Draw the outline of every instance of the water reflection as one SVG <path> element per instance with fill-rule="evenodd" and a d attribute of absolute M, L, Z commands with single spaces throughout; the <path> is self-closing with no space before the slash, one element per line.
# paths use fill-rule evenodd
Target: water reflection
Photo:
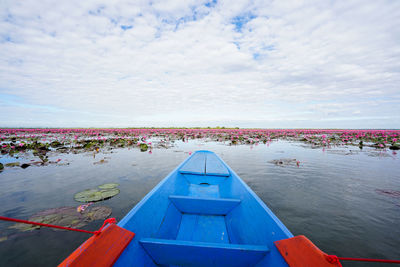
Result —
<path fill-rule="evenodd" d="M 173 148 L 154 148 L 151 153 L 141 152 L 137 149 L 117 149 L 101 152 L 93 157 L 93 153 L 49 155 L 51 161 L 61 157 L 61 161 L 70 165 L 52 164 L 45 166 L 32 166 L 26 169 L 10 168 L 0 173 L 1 186 L 0 191 L 0 215 L 26 219 L 34 213 L 51 208 L 80 205 L 73 198 L 74 194 L 85 189 L 94 188 L 103 183 L 119 183 L 121 191 L 119 195 L 99 203 L 112 208 L 113 212 L 112 216 L 119 220 L 148 192 L 192 152 L 201 149 L 211 150 L 220 155 L 263 200 L 295 235 L 302 234 L 307 236 L 328 253 L 353 257 L 400 258 L 400 199 L 380 192 L 384 190 L 400 191 L 400 176 L 398 155 L 369 148 L 358 150 L 353 147 L 316 148 L 295 142 L 282 141 L 250 146 L 243 145 L 231 146 L 205 140 L 191 140 L 187 142 L 176 141 Z M 19 233 L 9 227 L 10 223 L 0 222 L 0 237 L 9 236 L 8 240 L 0 242 L 0 256 L 3 265 L 38 265 L 53 266 L 58 263 L 84 241 L 88 236 L 84 234 L 43 229 L 27 233 Z M 295 159 L 301 163 L 279 166 L 273 162 L 280 159 Z M 94 221 L 83 229 L 94 230 L 101 226 L 101 221 Z M 102 159 L 106 161 L 101 164 L 94 164 Z M 1 157 L 0 162 L 5 163 Z"/>

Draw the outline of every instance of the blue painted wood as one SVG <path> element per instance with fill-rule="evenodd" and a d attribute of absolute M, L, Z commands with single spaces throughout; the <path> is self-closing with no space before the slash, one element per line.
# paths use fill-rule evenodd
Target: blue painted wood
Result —
<path fill-rule="evenodd" d="M 218 157 L 214 154 L 209 153 L 206 157 L 206 173 L 207 175 L 218 176 L 230 176 L 229 171 L 224 165 Z"/>
<path fill-rule="evenodd" d="M 258 262 L 268 253 L 269 249 L 267 246 L 257 246 L 236 244 L 214 243 L 199 242 L 172 240 L 155 239 L 147 238 L 145 239 L 141 239 L 140 242 L 147 252 L 157 264 L 164 265 L 197 266 L 254 266 Z"/>
<path fill-rule="evenodd" d="M 182 219 L 182 214 L 176 207 L 173 203 L 170 203 L 170 204 L 163 219 L 162 223 L 159 228 L 156 235 L 154 235 L 158 238 L 169 239 L 173 239 L 177 237 L 178 232 L 180 228 L 180 224 Z"/>
<path fill-rule="evenodd" d="M 197 224 L 195 230 L 193 234 L 192 241 L 206 242 L 219 243 L 229 243 L 229 237 L 227 232 L 225 220 L 225 216 L 220 216 L 198 215 L 194 215 L 198 217 Z"/>
<path fill-rule="evenodd" d="M 192 155 L 192 157 L 179 169 L 180 173 L 185 174 L 205 175 L 206 154 L 204 153 L 196 153 Z"/>
<path fill-rule="evenodd" d="M 185 266 L 212 266 L 216 264 L 220 266 L 268 266 L 287 267 L 286 263 L 272 242 L 294 236 L 290 232 L 265 204 L 237 175 L 223 160 L 210 151 L 197 151 L 175 169 L 147 195 L 120 221 L 118 225 L 135 233 L 135 237 L 118 259 L 114 266 L 158 266 L 153 255 L 148 252 L 139 241 L 144 238 L 156 238 L 178 243 L 166 245 L 166 249 L 155 249 L 161 258 L 168 259 L 163 264 L 180 266 L 181 259 Z M 221 249 L 220 245 L 239 246 L 258 246 L 271 248 L 269 252 L 261 255 L 258 261 L 251 261 L 251 264 L 243 262 L 232 249 Z M 224 199 L 237 199 L 241 202 L 230 210 L 226 210 L 224 215 L 204 215 L 224 207 L 225 203 Z M 223 166 L 228 170 L 229 176 L 215 176 L 215 174 L 227 174 L 222 168 L 208 169 L 208 173 L 204 172 L 208 159 L 217 163 L 213 166 Z M 192 199 L 196 197 L 200 197 L 205 199 L 216 198 L 223 201 L 204 202 Z M 204 248 L 187 242 L 212 244 L 210 248 Z M 176 205 L 176 199 L 169 196 L 181 196 Z M 247 250 L 243 259 L 252 254 Z M 188 213 L 184 211 L 192 212 L 197 209 L 198 214 Z M 194 207 L 187 203 L 193 201 Z M 220 206 L 214 208 L 216 202 Z M 156 246 L 154 243 L 148 246 Z M 181 199 L 186 196 L 190 198 Z"/>
<path fill-rule="evenodd" d="M 199 184 L 201 185 L 195 184 L 189 184 L 189 189 L 188 194 L 189 196 L 208 197 L 214 197 L 216 198 L 220 196 L 220 193 L 219 186 L 217 185 Z"/>
<path fill-rule="evenodd" d="M 176 238 L 177 240 L 194 241 L 204 242 L 221 243 L 229 243 L 229 238 L 227 232 L 225 220 L 225 216 L 217 216 L 190 214 L 183 214 L 182 219 L 180 226 L 179 232 Z"/>
<path fill-rule="evenodd" d="M 240 203 L 240 199 L 211 198 L 198 197 L 184 196 L 179 196 L 173 195 L 168 197 L 177 208 L 179 210 L 183 213 L 201 214 L 216 215 L 225 215 L 227 214 Z"/>
<path fill-rule="evenodd" d="M 225 182 L 226 179 L 229 179 L 229 176 L 220 176 L 200 175 L 193 175 L 185 174 L 184 176 L 190 184 L 200 184 L 219 185 Z"/>

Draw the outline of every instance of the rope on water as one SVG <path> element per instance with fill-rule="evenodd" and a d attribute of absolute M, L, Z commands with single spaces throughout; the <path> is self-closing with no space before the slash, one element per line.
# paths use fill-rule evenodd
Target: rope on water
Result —
<path fill-rule="evenodd" d="M 373 262 L 392 263 L 396 264 L 400 264 L 400 260 L 396 260 L 378 259 L 360 258 L 343 257 L 339 257 L 335 255 L 327 255 L 326 259 L 327 257 L 328 262 L 333 263 L 338 263 L 340 267 L 341 265 L 339 261 L 339 260 L 350 261 L 356 261 Z"/>
<path fill-rule="evenodd" d="M 98 235 L 99 234 L 100 234 L 102 229 L 108 224 L 114 224 L 116 223 L 116 219 L 114 218 L 110 218 L 105 220 L 102 226 L 99 230 L 95 231 L 88 231 L 86 230 L 73 228 L 60 226 L 30 221 L 12 218 L 0 216 L 0 220 L 9 221 L 20 223 L 30 224 L 35 225 L 53 228 L 55 228 L 72 231 L 81 232 Z"/>

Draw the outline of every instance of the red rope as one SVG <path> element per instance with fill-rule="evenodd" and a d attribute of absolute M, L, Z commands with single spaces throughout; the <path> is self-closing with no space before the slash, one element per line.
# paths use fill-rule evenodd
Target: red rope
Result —
<path fill-rule="evenodd" d="M 342 267 L 341 262 L 340 264 L 339 258 L 335 255 L 327 255 L 326 257 L 328 262 L 333 264 L 337 264 L 340 267 Z"/>
<path fill-rule="evenodd" d="M 103 224 L 99 230 L 95 231 L 96 234 L 100 234 L 101 230 L 108 224 L 114 224 L 116 223 L 116 219 L 114 218 L 109 218 L 105 220 Z"/>
<path fill-rule="evenodd" d="M 105 220 L 102 226 L 99 230 L 95 231 L 89 231 L 81 229 L 78 229 L 60 226 L 55 225 L 47 224 L 36 222 L 18 219 L 0 216 L 0 220 L 9 221 L 20 223 L 30 224 L 35 225 L 53 228 L 56 228 L 66 230 L 81 232 L 92 234 L 100 234 L 102 229 L 106 226 L 107 223 L 116 223 L 116 219 L 114 218 L 110 218 Z"/>
<path fill-rule="evenodd" d="M 374 262 L 391 263 L 400 264 L 400 260 L 395 260 L 377 259 L 359 258 L 342 257 L 338 257 L 335 255 L 328 255 L 327 258 L 328 262 L 333 263 L 338 263 L 340 264 L 339 260 L 352 261 L 359 261 L 370 262 Z"/>

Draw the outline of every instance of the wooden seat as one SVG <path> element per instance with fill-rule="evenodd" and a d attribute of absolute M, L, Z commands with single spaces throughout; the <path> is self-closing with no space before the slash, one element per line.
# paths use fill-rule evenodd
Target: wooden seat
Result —
<path fill-rule="evenodd" d="M 216 215 L 225 215 L 238 205 L 242 201 L 239 199 L 213 198 L 195 197 L 170 195 L 169 198 L 179 211 L 183 213 L 199 214 Z"/>
<path fill-rule="evenodd" d="M 269 252 L 269 248 L 267 246 L 245 245 L 240 244 L 218 243 L 196 242 L 190 241 L 144 238 L 139 241 L 140 243 L 156 264 L 163 265 L 194 266 L 230 266 L 234 267 L 238 266 L 254 266 L 258 262 Z"/>

